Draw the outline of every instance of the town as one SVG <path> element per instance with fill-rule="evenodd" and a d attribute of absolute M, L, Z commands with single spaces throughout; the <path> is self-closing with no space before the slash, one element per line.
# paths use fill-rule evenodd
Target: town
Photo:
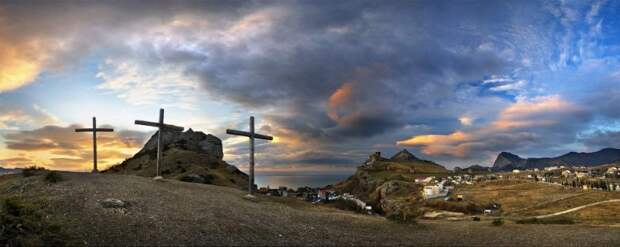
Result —
<path fill-rule="evenodd" d="M 597 167 L 590 167 L 580 166 L 576 167 L 556 166 L 551 166 L 540 169 L 536 168 L 521 170 L 517 169 L 507 172 L 491 172 L 490 169 L 486 171 L 470 172 L 458 170 L 444 176 L 417 176 L 414 181 L 423 188 L 419 193 L 426 200 L 451 200 L 462 201 L 465 197 L 460 194 L 453 194 L 455 187 L 473 185 L 487 181 L 516 180 L 535 182 L 579 189 L 584 191 L 593 190 L 615 192 L 620 192 L 620 166 L 609 165 Z M 264 187 L 258 188 L 257 193 L 268 196 L 285 197 L 290 197 L 316 204 L 325 204 L 339 200 L 346 200 L 354 202 L 358 209 L 373 215 L 373 208 L 365 202 L 348 193 L 339 193 L 330 185 L 321 188 L 301 187 L 295 189 L 282 186 L 276 188 Z M 497 208 L 484 209 L 484 213 L 490 213 Z"/>

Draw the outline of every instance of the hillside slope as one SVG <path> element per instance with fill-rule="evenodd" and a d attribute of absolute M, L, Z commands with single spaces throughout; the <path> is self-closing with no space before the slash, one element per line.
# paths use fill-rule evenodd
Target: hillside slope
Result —
<path fill-rule="evenodd" d="M 550 166 L 584 166 L 588 167 L 608 164 L 620 161 L 620 149 L 610 148 L 606 148 L 596 152 L 588 153 L 583 153 L 571 152 L 560 156 L 548 158 L 529 158 L 525 159 L 511 153 L 505 152 L 500 153 L 496 159 L 493 166 L 493 171 L 508 171 L 514 169 L 519 169 L 542 168 Z"/>
<path fill-rule="evenodd" d="M 30 202 L 38 202 L 45 218 L 56 219 L 71 236 L 74 245 L 97 246 L 140 245 L 242 245 L 246 246 L 267 245 L 341 246 L 346 245 L 415 245 L 419 246 L 476 245 L 564 245 L 568 243 L 576 245 L 608 245 L 620 241 L 620 228 L 596 228 L 584 226 L 522 225 L 509 224 L 502 227 L 494 227 L 488 222 L 425 222 L 415 225 L 398 224 L 379 217 L 356 214 L 333 209 L 329 209 L 292 199 L 261 197 L 254 201 L 244 199 L 245 192 L 232 188 L 168 180 L 156 181 L 149 178 L 126 175 L 78 173 L 61 173 L 63 180 L 56 183 L 45 182 L 43 175 L 24 178 L 19 175 L 0 176 L 0 200 L 9 196 L 19 196 Z M 129 205 L 124 208 L 103 208 L 101 202 L 110 198 L 120 199 Z"/>
<path fill-rule="evenodd" d="M 375 153 L 369 156 L 369 159 L 362 165 L 358 167 L 355 173 L 346 180 L 333 186 L 337 191 L 345 193 L 350 193 L 362 200 L 372 205 L 375 209 L 379 209 L 384 212 L 387 216 L 403 217 L 419 215 L 418 207 L 421 197 L 421 187 L 413 182 L 416 178 L 428 176 L 443 176 L 451 172 L 444 167 L 431 161 L 419 159 L 405 149 L 395 154 L 390 158 L 383 158 L 380 153 Z"/>

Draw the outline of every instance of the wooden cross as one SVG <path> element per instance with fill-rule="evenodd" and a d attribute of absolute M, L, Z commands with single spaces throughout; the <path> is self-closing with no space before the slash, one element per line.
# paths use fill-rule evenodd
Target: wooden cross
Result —
<path fill-rule="evenodd" d="M 250 195 L 253 193 L 254 175 L 254 142 L 255 138 L 260 139 L 269 140 L 273 140 L 274 137 L 255 133 L 254 128 L 254 118 L 252 115 L 250 118 L 250 132 L 241 131 L 228 129 L 226 131 L 227 134 L 243 136 L 249 137 L 250 143 L 250 167 L 249 186 L 248 190 Z"/>
<path fill-rule="evenodd" d="M 164 109 L 160 109 L 159 116 L 159 122 L 152 122 L 140 120 L 135 120 L 135 124 L 149 126 L 158 128 L 157 141 L 157 150 L 156 173 L 156 178 L 160 176 L 159 173 L 160 168 L 161 152 L 162 145 L 161 140 L 162 136 L 161 132 L 165 130 L 176 131 L 183 131 L 185 127 L 176 126 L 174 125 L 164 124 Z"/>
<path fill-rule="evenodd" d="M 98 171 L 97 166 L 97 141 L 96 136 L 97 132 L 111 132 L 115 131 L 111 128 L 97 128 L 96 125 L 96 117 L 92 117 L 92 128 L 83 128 L 75 129 L 75 132 L 93 132 L 93 168 L 92 172 L 95 173 L 99 172 Z"/>

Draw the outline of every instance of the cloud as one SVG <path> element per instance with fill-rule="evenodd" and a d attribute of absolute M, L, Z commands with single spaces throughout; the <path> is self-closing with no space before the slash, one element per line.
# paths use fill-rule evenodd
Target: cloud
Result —
<path fill-rule="evenodd" d="M 80 125 L 70 125 L 66 127 L 49 125 L 36 129 L 13 132 L 4 134 L 5 144 L 8 151 L 12 151 L 23 155 L 25 151 L 27 154 L 21 159 L 35 160 L 40 161 L 39 165 L 52 168 L 71 170 L 88 170 L 92 162 L 92 135 L 87 135 L 83 133 L 76 133 L 74 129 L 83 127 Z M 98 152 L 98 163 L 103 167 L 111 165 L 133 155 L 140 148 L 141 148 L 147 137 L 147 133 L 127 130 L 116 131 L 118 132 L 104 133 L 97 136 Z M 27 163 L 23 162 L 20 165 Z"/>
<path fill-rule="evenodd" d="M 419 135 L 397 142 L 397 145 L 416 147 L 420 147 L 423 153 L 434 156 L 445 155 L 466 158 L 473 154 L 478 155 L 482 152 L 490 152 L 520 149 L 524 146 L 528 146 L 532 149 L 541 146 L 545 146 L 549 142 L 555 143 L 559 140 L 570 140 L 566 143 L 574 143 L 576 136 L 574 132 L 584 126 L 591 116 L 582 108 L 564 99 L 558 95 L 544 96 L 531 99 L 521 99 L 502 110 L 495 120 L 486 125 L 467 131 L 456 131 L 449 134 L 427 135 Z"/>
<path fill-rule="evenodd" d="M 18 46 L 12 46 L 9 44 L 4 43 L 0 39 L 0 93 L 17 89 L 34 81 L 44 66 L 43 61 L 46 56 L 45 51 L 43 51 L 41 47 L 43 45 L 37 42 L 26 44 L 21 44 Z M 0 25 L 2 25 L 3 21 L 0 21 Z"/>
<path fill-rule="evenodd" d="M 44 109 L 38 106 L 39 105 L 34 105 L 30 108 L 22 106 L 18 106 L 7 104 L 0 107 L 0 130 L 6 130 L 19 129 L 19 127 L 27 127 L 36 126 L 59 123 L 60 121 L 54 116 L 49 113 Z"/>
<path fill-rule="evenodd" d="M 465 157 L 481 156 L 483 151 L 515 148 L 527 142 L 531 152 L 543 145 L 560 145 L 575 141 L 575 134 L 597 115 L 616 116 L 617 92 L 592 93 L 591 100 L 580 99 L 568 91 L 567 73 L 596 55 L 613 53 L 613 47 L 598 45 L 602 35 L 612 27 L 601 21 L 609 3 L 585 4 L 580 3 L 500 2 L 473 3 L 394 1 L 378 4 L 372 1 L 341 2 L 303 1 L 280 2 L 224 1 L 137 2 L 127 1 L 108 3 L 23 2 L 1 5 L 0 44 L 0 76 L 4 68 L 11 68 L 11 78 L 3 80 L 0 91 L 13 90 L 33 81 L 40 73 L 58 71 L 79 64 L 81 60 L 94 54 L 104 60 L 98 67 L 99 90 L 109 93 L 133 106 L 158 104 L 193 109 L 200 103 L 216 101 L 256 115 L 276 138 L 273 149 L 261 149 L 266 160 L 283 165 L 276 156 L 286 157 L 291 162 L 324 160 L 360 160 L 375 147 L 395 148 L 395 139 L 422 148 L 423 154 Z M 10 142 L 13 147 L 50 149 L 69 143 L 32 138 Z M 10 117 L 0 118 L 0 124 L 12 129 L 17 123 L 9 122 L 19 113 L 10 113 Z M 323 153 L 307 158 L 295 157 L 309 148 Z M 611 59 L 603 59 L 606 71 L 616 70 Z M 600 88 L 613 89 L 614 83 Z M 130 140 L 122 145 L 134 146 Z M 15 122 L 27 122 L 26 117 Z M 121 145 L 120 140 L 109 145 Z M 412 139 L 403 138 L 404 132 Z"/>
<path fill-rule="evenodd" d="M 13 157 L 15 158 L 1 159 L 0 160 L 0 167 L 5 168 L 14 168 L 27 167 L 31 166 L 35 164 L 32 160 L 24 157 Z"/>

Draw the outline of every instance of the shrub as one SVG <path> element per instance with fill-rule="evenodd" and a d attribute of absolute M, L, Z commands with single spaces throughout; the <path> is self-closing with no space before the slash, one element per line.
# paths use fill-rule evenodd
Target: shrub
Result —
<path fill-rule="evenodd" d="M 529 218 L 521 219 L 516 221 L 517 224 L 575 224 L 575 222 L 572 218 L 565 217 L 559 216 L 561 217 L 541 218 L 543 219 L 537 218 Z"/>
<path fill-rule="evenodd" d="M 343 210 L 358 212 L 363 212 L 363 209 L 362 209 L 353 201 L 340 198 L 331 202 L 336 208 Z"/>
<path fill-rule="evenodd" d="M 11 197 L 3 200 L 0 212 L 0 246 L 41 246 L 45 245 L 52 246 L 63 246 L 68 244 L 69 238 L 60 225 L 52 221 L 48 218 L 41 215 L 39 208 L 35 205 L 24 201 L 19 197 Z"/>
<path fill-rule="evenodd" d="M 24 168 L 22 171 L 22 175 L 25 177 L 29 177 L 32 176 L 37 175 L 39 171 L 42 171 L 46 169 L 42 167 L 33 166 L 29 166 L 31 167 Z"/>
<path fill-rule="evenodd" d="M 480 221 L 480 217 L 476 216 L 475 216 L 471 218 L 473 219 L 471 220 L 476 221 Z"/>
<path fill-rule="evenodd" d="M 399 223 L 416 223 L 416 215 L 409 215 L 405 213 L 399 212 L 394 212 L 389 214 L 385 217 L 388 219 Z"/>
<path fill-rule="evenodd" d="M 492 225 L 495 226 L 500 226 L 504 224 L 504 222 L 502 218 L 496 218 L 492 221 Z"/>
<path fill-rule="evenodd" d="M 50 183 L 55 183 L 59 182 L 63 180 L 63 178 L 60 174 L 60 173 L 53 171 L 49 171 L 44 178 L 44 180 Z"/>
<path fill-rule="evenodd" d="M 425 203 L 426 206 L 442 210 L 456 212 L 461 212 L 467 214 L 478 214 L 483 212 L 484 208 L 476 204 L 469 202 L 455 202 L 440 200 L 432 200 Z"/>

